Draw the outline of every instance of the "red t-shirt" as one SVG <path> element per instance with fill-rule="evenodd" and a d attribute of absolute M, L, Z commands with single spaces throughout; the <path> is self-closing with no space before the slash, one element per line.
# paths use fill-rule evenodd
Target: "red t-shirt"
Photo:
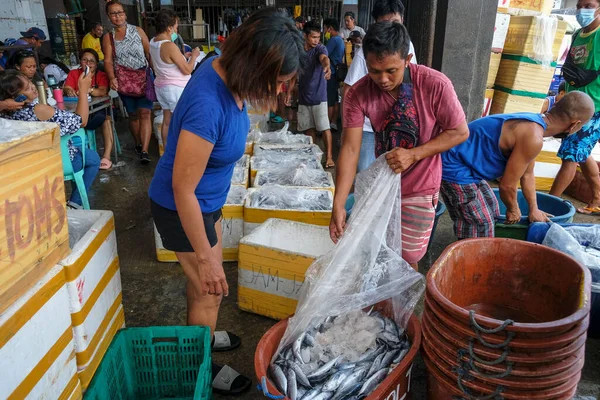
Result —
<path fill-rule="evenodd" d="M 94 88 L 104 87 L 109 88 L 109 81 L 108 77 L 106 73 L 101 71 L 96 71 L 95 75 L 92 78 L 92 83 L 91 87 Z M 64 86 L 68 86 L 78 91 L 78 81 L 83 71 L 82 69 L 78 68 L 70 71 L 65 82 Z"/>
<path fill-rule="evenodd" d="M 413 100 L 418 116 L 420 131 L 419 145 L 424 144 L 439 135 L 442 131 L 455 129 L 467 119 L 451 82 L 445 75 L 440 72 L 421 65 L 410 65 L 410 70 L 413 87 Z M 345 96 L 343 110 L 344 128 L 362 128 L 366 116 L 370 119 L 375 132 L 382 132 L 385 119 L 390 113 L 395 101 L 389 94 L 385 92 L 367 75 L 350 88 Z M 436 194 L 440 189 L 442 171 L 441 158 L 439 154 L 420 161 L 407 172 L 402 174 L 402 195 L 407 196 Z"/>

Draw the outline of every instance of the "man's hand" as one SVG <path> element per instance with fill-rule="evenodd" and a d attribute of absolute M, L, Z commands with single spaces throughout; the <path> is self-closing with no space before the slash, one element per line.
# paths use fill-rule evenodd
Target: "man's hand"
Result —
<path fill-rule="evenodd" d="M 23 107 L 25 103 L 23 102 L 17 102 L 14 100 L 10 98 L 3 101 L 0 101 L 0 111 L 8 111 L 10 112 L 19 110 Z"/>
<path fill-rule="evenodd" d="M 325 78 L 326 80 L 330 80 L 331 76 L 331 67 L 329 66 L 325 67 L 324 68 Z"/>
<path fill-rule="evenodd" d="M 331 238 L 333 242 L 337 244 L 345 230 L 346 224 L 346 211 L 343 206 L 339 207 L 333 209 L 329 229 Z"/>
<path fill-rule="evenodd" d="M 211 257 L 212 258 L 199 260 L 198 273 L 200 281 L 202 285 L 201 292 L 202 296 L 210 295 L 221 296 L 221 295 L 228 296 L 229 290 L 222 265 L 218 261 Z"/>
<path fill-rule="evenodd" d="M 77 94 L 74 89 L 70 87 L 67 87 L 63 89 L 63 94 L 64 92 L 65 97 L 77 97 Z"/>
<path fill-rule="evenodd" d="M 396 174 L 400 174 L 410 168 L 417 160 L 415 155 L 412 149 L 396 148 L 386 153 L 386 158 L 387 162 L 390 167 Z"/>
<path fill-rule="evenodd" d="M 290 107 L 292 106 L 291 95 L 291 91 L 289 91 L 285 98 L 284 103 L 286 107 Z"/>
<path fill-rule="evenodd" d="M 507 209 L 506 214 L 506 224 L 510 224 L 508 225 L 519 223 L 522 215 L 520 209 L 517 207 L 516 209 L 512 210 Z"/>
<path fill-rule="evenodd" d="M 528 218 L 530 223 L 539 222 L 548 222 L 550 221 L 549 217 L 551 217 L 554 215 L 548 214 L 538 209 L 534 209 L 536 210 L 531 210 L 530 209 Z"/>

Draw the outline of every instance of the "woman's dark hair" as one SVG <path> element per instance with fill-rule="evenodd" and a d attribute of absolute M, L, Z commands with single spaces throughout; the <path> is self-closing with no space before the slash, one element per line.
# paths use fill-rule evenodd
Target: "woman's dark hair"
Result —
<path fill-rule="evenodd" d="M 35 55 L 32 51 L 28 50 L 19 50 L 14 53 L 11 56 L 8 61 L 7 65 L 9 69 L 14 69 L 18 66 L 22 65 L 25 59 L 30 58 L 34 58 L 35 60 Z"/>
<path fill-rule="evenodd" d="M 168 27 L 173 26 L 177 23 L 178 17 L 174 11 L 170 9 L 161 9 L 157 14 L 154 20 L 157 34 L 167 31 Z"/>
<path fill-rule="evenodd" d="M 98 26 L 102 26 L 102 23 L 98 22 L 93 22 L 91 25 L 91 30 L 92 30 L 98 27 Z"/>
<path fill-rule="evenodd" d="M 111 0 L 106 3 L 106 7 L 105 8 L 107 15 L 108 15 L 110 7 L 116 5 L 120 5 L 125 11 L 125 9 L 122 3 L 118 0 Z"/>
<path fill-rule="evenodd" d="M 355 14 L 351 11 L 349 11 L 344 14 L 344 18 L 349 16 L 350 17 L 354 20 L 355 20 Z"/>
<path fill-rule="evenodd" d="M 403 24 L 387 21 L 373 24 L 369 29 L 363 41 L 362 46 L 365 58 L 368 54 L 373 53 L 379 58 L 389 55 L 400 54 L 401 59 L 406 59 L 408 55 L 410 44 L 410 38 L 407 31 Z"/>
<path fill-rule="evenodd" d="M 222 54 L 219 59 L 220 64 L 225 72 L 227 85 L 231 91 L 250 103 L 256 108 L 264 110 L 276 107 L 277 98 L 278 76 L 293 74 L 301 71 L 306 55 L 304 49 L 304 41 L 294 22 L 284 13 L 270 7 L 255 12 L 225 40 L 221 47 Z"/>
<path fill-rule="evenodd" d="M 331 27 L 334 31 L 338 32 L 340 29 L 340 24 L 338 20 L 333 18 L 329 18 L 324 20 L 323 25 L 326 27 Z"/>
<path fill-rule="evenodd" d="M 321 29 L 319 24 L 318 24 L 314 21 L 309 21 L 304 25 L 303 30 L 306 35 L 310 35 L 311 32 L 316 32 L 321 33 Z"/>
<path fill-rule="evenodd" d="M 40 65 L 44 64 L 47 65 L 54 64 L 56 65 L 67 74 L 70 72 L 70 68 L 65 65 L 65 64 L 50 57 L 46 56 L 45 56 L 39 59 Z"/>
<path fill-rule="evenodd" d="M 25 87 L 25 83 L 30 80 L 21 72 L 16 70 L 7 70 L 0 73 L 0 100 L 12 99 L 16 97 Z"/>
<path fill-rule="evenodd" d="M 85 53 L 88 53 L 92 55 L 95 59 L 96 64 L 100 63 L 99 62 L 99 56 L 97 52 L 94 49 L 90 48 L 86 48 L 79 51 L 79 59 L 81 59 Z"/>
<path fill-rule="evenodd" d="M 371 14 L 372 18 L 376 21 L 380 18 L 387 15 L 392 14 L 399 14 L 400 16 L 404 16 L 405 8 L 401 0 L 376 0 L 373 6 Z"/>

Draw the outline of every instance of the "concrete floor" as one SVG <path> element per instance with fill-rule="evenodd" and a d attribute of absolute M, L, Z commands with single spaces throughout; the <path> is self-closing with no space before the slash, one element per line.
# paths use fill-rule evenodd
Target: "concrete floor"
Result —
<path fill-rule="evenodd" d="M 186 325 L 185 278 L 177 263 L 159 263 L 156 259 L 152 221 L 147 191 L 158 158 L 156 141 L 152 142 L 150 151 L 152 163 L 145 166 L 140 165 L 133 150 L 132 139 L 127 132 L 127 125 L 120 121 L 117 125 L 124 151 L 119 163 L 109 171 L 101 171 L 90 193 L 90 203 L 94 209 L 112 210 L 115 215 L 117 240 L 120 260 L 126 323 L 128 327 L 160 325 Z M 216 362 L 229 364 L 256 382 L 253 360 L 256 345 L 265 332 L 274 324 L 274 320 L 241 311 L 237 308 L 236 301 L 237 274 L 236 263 L 225 263 L 225 269 L 231 290 L 228 298 L 224 299 L 217 329 L 232 331 L 244 339 L 241 348 L 229 353 L 218 353 L 213 356 Z M 587 339 L 586 361 L 578 394 L 600 400 L 600 340 Z M 441 253 L 446 246 L 455 240 L 450 219 L 446 213 L 440 221 L 429 253 L 422 262 L 421 272 L 426 273 L 430 265 Z M 418 358 L 413 373 L 411 389 L 413 399 L 426 399 L 426 377 L 422 361 Z M 264 399 L 253 387 L 249 392 L 239 397 L 245 399 Z M 575 221 L 599 223 L 600 219 L 576 215 Z M 215 394 L 214 398 L 219 400 L 226 398 Z M 103 140 L 98 136 L 99 145 Z"/>

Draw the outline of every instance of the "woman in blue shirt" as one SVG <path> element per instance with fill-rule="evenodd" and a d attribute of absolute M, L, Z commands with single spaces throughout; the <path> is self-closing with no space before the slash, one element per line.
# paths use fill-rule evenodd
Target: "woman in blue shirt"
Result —
<path fill-rule="evenodd" d="M 228 332 L 214 332 L 222 296 L 228 296 L 229 290 L 222 264 L 221 223 L 221 209 L 226 201 L 235 162 L 242 157 L 249 129 L 246 101 L 259 109 L 275 108 L 278 95 L 284 83 L 295 79 L 304 57 L 304 42 L 293 21 L 273 8 L 266 8 L 255 13 L 230 35 L 222 46 L 222 56 L 207 59 L 193 75 L 184 90 L 172 117 L 166 149 L 157 166 L 149 191 L 153 218 L 165 248 L 174 251 L 187 277 L 188 324 L 210 326 L 213 333 L 213 351 L 232 350 L 241 344 L 240 338 Z M 221 367 L 213 364 L 213 391 L 224 394 L 238 394 L 249 388 L 251 381 L 227 366 Z"/>

